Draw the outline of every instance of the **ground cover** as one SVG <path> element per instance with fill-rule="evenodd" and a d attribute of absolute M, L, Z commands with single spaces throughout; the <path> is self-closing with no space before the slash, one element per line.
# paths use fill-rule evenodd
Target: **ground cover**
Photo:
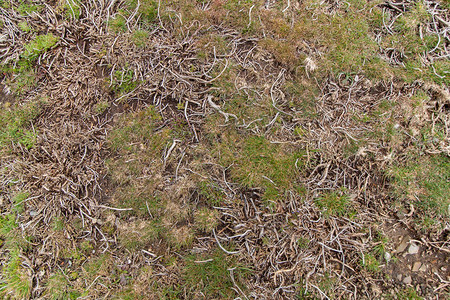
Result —
<path fill-rule="evenodd" d="M 449 297 L 449 234 L 450 226 L 449 50 L 449 1 L 336 1 L 188 0 L 58 1 L 4 0 L 0 2 L 0 261 L 0 296 L 6 299 L 369 299 L 421 299 Z"/>

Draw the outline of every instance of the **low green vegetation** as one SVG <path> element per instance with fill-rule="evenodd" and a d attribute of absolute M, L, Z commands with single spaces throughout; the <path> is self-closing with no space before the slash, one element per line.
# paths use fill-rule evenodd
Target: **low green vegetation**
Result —
<path fill-rule="evenodd" d="M 332 216 L 337 216 L 350 217 L 354 216 L 356 212 L 353 208 L 353 206 L 349 196 L 345 192 L 345 190 L 339 190 L 337 191 L 325 192 L 315 200 L 316 205 L 321 209 L 325 216 L 329 217 Z"/>
<path fill-rule="evenodd" d="M 223 202 L 225 195 L 222 190 L 220 190 L 216 184 L 212 182 L 202 181 L 201 180 L 198 184 L 198 190 L 200 197 L 200 199 L 205 201 L 208 206 L 215 206 L 219 205 Z"/>
<path fill-rule="evenodd" d="M 374 244 L 371 250 L 361 254 L 362 256 L 360 263 L 362 268 L 371 273 L 377 273 L 381 271 L 381 266 L 385 261 L 385 255 L 389 242 L 388 238 L 380 231 L 375 231 L 373 241 Z"/>
<path fill-rule="evenodd" d="M 132 91 L 139 85 L 139 82 L 134 78 L 134 74 L 133 70 L 126 68 L 123 70 L 119 70 L 115 71 L 113 75 L 112 80 L 109 84 L 112 88 L 113 91 L 119 96 L 121 96 L 131 92 Z"/>
<path fill-rule="evenodd" d="M 64 10 L 67 17 L 78 19 L 80 18 L 81 14 L 81 0 L 65 0 L 63 7 Z"/>
<path fill-rule="evenodd" d="M 367 253 L 362 255 L 364 255 L 364 257 L 361 261 L 361 264 L 363 268 L 369 272 L 374 273 L 376 273 L 380 271 L 380 263 L 376 256 L 372 253 Z"/>
<path fill-rule="evenodd" d="M 132 208 L 134 213 L 141 215 L 148 214 L 149 209 L 154 212 L 159 210 L 158 197 L 154 189 L 158 182 L 158 179 L 148 175 L 146 173 L 158 170 L 162 165 L 161 157 L 164 149 L 170 141 L 171 129 L 164 129 L 157 132 L 154 132 L 160 122 L 161 116 L 155 111 L 154 107 L 150 107 L 142 111 L 123 116 L 119 121 L 119 125 L 110 134 L 108 138 L 108 144 L 118 157 L 107 162 L 112 182 L 118 186 L 117 193 L 117 202 L 121 207 Z M 150 169 L 146 166 L 152 166 Z"/>
<path fill-rule="evenodd" d="M 7 297 L 11 296 L 17 299 L 24 299 L 30 296 L 32 285 L 30 274 L 23 265 L 23 260 L 22 251 L 26 250 L 27 244 L 25 240 L 23 239 L 16 222 L 16 218 L 12 213 L 5 216 L 0 216 L 0 246 L 6 251 L 6 264 L 2 265 L 0 276 L 0 296 Z"/>
<path fill-rule="evenodd" d="M 230 167 L 230 173 L 233 179 L 248 188 L 262 187 L 264 191 L 263 199 L 267 201 L 276 201 L 284 196 L 284 193 L 288 190 L 301 190 L 301 185 L 295 179 L 304 164 L 305 159 L 304 152 L 287 148 L 282 145 L 270 143 L 264 136 L 248 136 L 244 138 L 239 138 L 235 131 L 222 135 L 222 141 L 216 147 L 218 158 L 224 166 Z"/>
<path fill-rule="evenodd" d="M 406 198 L 419 210 L 421 216 L 427 216 L 435 219 L 448 218 L 449 212 L 450 199 L 448 196 L 450 193 L 450 158 L 443 153 L 442 155 L 422 156 L 417 156 L 402 164 L 395 164 L 392 168 L 391 173 L 394 179 L 394 191 L 399 198 Z"/>
<path fill-rule="evenodd" d="M 28 24 L 26 21 L 25 21 L 18 23 L 18 27 L 24 32 L 28 32 L 27 33 L 33 30 L 32 29 Z"/>
<path fill-rule="evenodd" d="M 9 252 L 9 258 L 5 266 L 3 266 L 1 276 L 2 281 L 0 284 L 0 295 L 6 296 L 11 293 L 15 299 L 25 299 L 29 297 L 31 292 L 32 285 L 31 278 L 28 273 L 26 269 L 22 265 L 22 260 L 20 256 L 20 250 L 16 248 Z"/>
<path fill-rule="evenodd" d="M 158 5 L 157 1 L 149 0 L 126 0 L 125 5 L 113 18 L 109 20 L 109 25 L 110 29 L 116 33 L 123 33 L 128 31 L 129 27 L 127 23 L 127 18 L 136 13 L 139 15 L 139 26 L 144 29 L 149 29 L 153 28 L 158 16 Z"/>
<path fill-rule="evenodd" d="M 231 257 L 226 256 L 221 250 L 216 250 L 214 253 L 192 256 L 191 256 L 186 259 L 186 265 L 184 269 L 183 276 L 187 290 L 191 296 L 191 297 L 196 298 L 200 296 L 200 291 L 208 299 L 229 299 L 238 296 L 231 288 L 234 287 L 230 272 L 232 270 L 235 282 L 242 290 L 244 286 L 239 286 L 242 279 L 249 270 L 233 261 Z"/>
<path fill-rule="evenodd" d="M 35 64 L 37 60 L 42 54 L 56 46 L 56 45 L 60 38 L 50 33 L 43 35 L 39 35 L 24 45 L 23 50 L 19 57 L 18 61 L 2 65 L 0 69 L 7 76 L 6 81 L 7 84 L 16 95 L 21 95 L 31 88 L 36 85 L 36 78 L 34 70 Z M 18 25 L 21 30 L 27 33 L 33 31 L 33 30 L 25 20 Z"/>
<path fill-rule="evenodd" d="M 12 211 L 16 213 L 22 213 L 24 210 L 24 201 L 29 197 L 29 193 L 25 192 L 19 192 L 12 198 L 13 206 L 13 207 Z"/>
<path fill-rule="evenodd" d="M 17 106 L 7 110 L 2 110 L 0 113 L 0 149 L 3 151 L 9 148 L 12 143 L 18 143 L 29 149 L 33 147 L 36 139 L 36 132 L 33 127 L 32 122 L 40 114 L 40 105 L 35 103 L 31 103 L 21 107 Z"/>
<path fill-rule="evenodd" d="M 140 24 L 142 28 L 151 28 L 153 24 L 157 19 L 158 15 L 158 1 L 150 0 L 127 0 L 128 6 L 129 6 L 129 10 L 133 12 L 137 10 L 137 12 L 140 16 Z"/>
<path fill-rule="evenodd" d="M 52 33 L 49 33 L 45 35 L 40 35 L 36 36 L 33 40 L 24 46 L 24 51 L 21 55 L 22 58 L 28 61 L 33 62 L 43 53 L 55 46 L 59 39 L 58 37 L 53 35 Z"/>
<path fill-rule="evenodd" d="M 144 30 L 138 30 L 133 33 L 132 38 L 133 43 L 138 47 L 145 47 L 147 44 L 148 39 L 149 35 L 149 32 Z"/>
<path fill-rule="evenodd" d="M 94 108 L 94 112 L 97 114 L 101 114 L 105 113 L 110 106 L 110 104 L 106 101 L 101 101 L 97 103 Z"/>
<path fill-rule="evenodd" d="M 66 299 L 77 299 L 81 294 L 72 289 L 69 281 L 66 277 L 62 272 L 58 272 L 50 277 L 46 285 L 46 294 L 49 298 L 53 300 Z"/>
<path fill-rule="evenodd" d="M 411 288 L 407 288 L 403 289 L 397 293 L 397 298 L 395 299 L 402 300 L 420 300 L 425 299 L 419 296 L 414 288 L 410 287 Z"/>
<path fill-rule="evenodd" d="M 216 228 L 218 224 L 218 213 L 214 210 L 213 210 L 206 208 L 202 208 L 197 211 L 196 211 L 194 216 L 196 228 L 201 231 L 208 233 L 212 232 L 212 230 Z"/>
<path fill-rule="evenodd" d="M 38 4 L 36 4 L 32 1 L 28 0 L 19 0 L 17 4 L 18 4 L 17 8 L 16 8 L 18 13 L 24 16 L 31 14 L 34 12 L 39 12 L 43 10 L 43 6 Z"/>

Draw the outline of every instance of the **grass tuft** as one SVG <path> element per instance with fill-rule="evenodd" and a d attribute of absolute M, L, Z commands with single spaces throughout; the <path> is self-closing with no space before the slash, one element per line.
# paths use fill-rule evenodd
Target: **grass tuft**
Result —
<path fill-rule="evenodd" d="M 183 276 L 185 281 L 185 285 L 190 294 L 199 296 L 197 293 L 201 291 L 207 299 L 228 299 L 236 295 L 232 288 L 234 285 L 231 279 L 229 269 L 234 269 L 234 277 L 237 284 L 239 285 L 241 280 L 246 273 L 247 269 L 235 263 L 231 258 L 226 256 L 222 251 L 218 250 L 209 255 L 205 254 L 203 255 L 191 256 L 187 258 Z"/>
<path fill-rule="evenodd" d="M 342 216 L 349 217 L 354 216 L 355 212 L 352 208 L 350 197 L 342 191 L 334 191 L 330 192 L 326 192 L 316 199 L 315 202 L 319 208 L 323 211 L 324 215 L 328 217 L 333 216 Z"/>
<path fill-rule="evenodd" d="M 3 110 L 0 114 L 0 149 L 8 148 L 11 143 L 20 143 L 28 149 L 32 148 L 36 139 L 36 134 L 31 125 L 33 120 L 40 114 L 40 108 L 38 104 L 29 104 L 22 107 L 18 107 L 11 110 Z"/>
<path fill-rule="evenodd" d="M 23 58 L 31 62 L 33 62 L 43 53 L 55 46 L 59 39 L 59 38 L 55 36 L 51 33 L 44 35 L 39 35 L 32 41 L 24 46 L 24 51 L 21 56 Z"/>

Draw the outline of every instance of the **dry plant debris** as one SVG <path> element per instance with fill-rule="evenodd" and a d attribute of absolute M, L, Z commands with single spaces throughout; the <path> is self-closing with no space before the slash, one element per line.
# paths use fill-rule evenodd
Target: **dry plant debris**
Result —
<path fill-rule="evenodd" d="M 450 186 L 449 1 L 330 1 L 111 0 L 1 1 L 0 6 L 0 164 L 0 295 L 7 299 L 423 299 L 450 296 L 449 242 Z"/>

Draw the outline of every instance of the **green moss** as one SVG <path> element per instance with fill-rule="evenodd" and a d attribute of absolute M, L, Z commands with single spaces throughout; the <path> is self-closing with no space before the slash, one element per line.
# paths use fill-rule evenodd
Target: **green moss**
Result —
<path fill-rule="evenodd" d="M 133 33 L 132 40 L 135 45 L 142 48 L 143 46 L 144 48 L 147 44 L 148 38 L 149 36 L 149 32 L 144 30 L 138 30 Z"/>
<path fill-rule="evenodd" d="M 193 256 L 189 256 L 186 261 L 186 265 L 183 274 L 183 278 L 185 281 L 185 285 L 190 295 L 195 296 L 197 291 L 201 291 L 207 299 L 230 299 L 234 296 L 237 296 L 232 289 L 234 285 L 231 279 L 229 269 L 233 268 L 234 269 L 233 273 L 236 283 L 243 288 L 240 284 L 240 282 L 243 277 L 247 273 L 247 269 L 240 265 L 235 263 L 233 259 L 227 256 L 220 250 L 218 250 L 208 255 L 208 254 Z"/>
<path fill-rule="evenodd" d="M 16 9 L 18 13 L 25 16 L 33 13 L 34 12 L 41 12 L 43 8 L 43 6 L 34 4 L 35 3 L 29 3 L 33 1 L 20 0 L 19 3 L 18 7 Z"/>
<path fill-rule="evenodd" d="M 23 212 L 24 210 L 24 204 L 23 202 L 29 197 L 29 193 L 27 192 L 18 192 L 13 198 L 12 196 L 13 207 L 12 211 L 19 214 Z"/>
<path fill-rule="evenodd" d="M 28 104 L 22 107 L 17 107 L 11 110 L 3 110 L 0 114 L 0 149 L 4 150 L 9 148 L 12 143 L 20 143 L 28 149 L 32 148 L 36 139 L 36 133 L 32 126 L 32 122 L 40 113 L 40 104 Z"/>
<path fill-rule="evenodd" d="M 112 82 L 110 82 L 113 91 L 117 93 L 119 95 L 123 95 L 129 93 L 135 89 L 139 84 L 139 82 L 134 79 L 134 74 L 133 70 L 125 68 L 124 70 L 119 70 L 115 71 L 112 78 Z"/>
<path fill-rule="evenodd" d="M 207 204 L 211 206 L 215 206 L 219 205 L 223 202 L 225 195 L 222 190 L 219 189 L 214 182 L 201 181 L 198 185 L 198 190 L 201 200 L 205 200 Z"/>
<path fill-rule="evenodd" d="M 315 202 L 317 205 L 323 212 L 325 216 L 343 216 L 350 217 L 354 215 L 356 211 L 353 208 L 349 197 L 343 190 L 339 191 L 326 192 L 316 199 Z"/>
<path fill-rule="evenodd" d="M 230 166 L 230 173 L 233 179 L 246 187 L 255 188 L 264 188 L 265 192 L 263 199 L 268 200 L 275 201 L 284 195 L 285 191 L 289 189 L 293 189 L 296 185 L 295 178 L 298 172 L 298 168 L 302 167 L 305 159 L 302 151 L 285 148 L 279 144 L 272 144 L 265 138 L 261 136 L 248 136 L 242 137 L 232 133 L 224 135 L 221 143 L 216 146 L 217 150 L 220 155 L 219 159 L 223 165 Z"/>
<path fill-rule="evenodd" d="M 75 292 L 71 287 L 70 283 L 61 271 L 57 273 L 50 276 L 48 281 L 46 284 L 45 295 L 47 295 L 49 299 L 55 300 L 68 299 L 76 299 L 75 297 L 80 295 Z"/>
<path fill-rule="evenodd" d="M 110 106 L 110 104 L 106 101 L 100 101 L 95 105 L 94 110 L 96 114 L 103 114 Z"/>
<path fill-rule="evenodd" d="M 150 28 L 157 19 L 158 15 L 158 2 L 153 0 L 127 0 L 129 11 L 133 11 L 133 12 L 138 8 L 138 14 L 140 15 L 140 25 L 145 28 Z M 137 6 L 139 2 L 139 8 Z"/>
<path fill-rule="evenodd" d="M 72 18 L 79 19 L 81 15 L 81 0 L 65 0 L 64 6 L 63 6 L 65 13 L 67 17 Z"/>
<path fill-rule="evenodd" d="M 304 237 L 299 237 L 301 238 L 298 238 L 296 242 L 299 248 L 302 249 L 307 249 L 309 245 L 310 241 L 308 238 Z"/>
<path fill-rule="evenodd" d="M 23 31 L 25 32 L 29 32 L 33 29 L 28 25 L 29 24 L 25 21 L 18 23 L 18 27 Z"/>
<path fill-rule="evenodd" d="M 127 30 L 127 21 L 124 15 L 127 12 L 121 11 L 120 12 L 110 19 L 108 24 L 110 29 L 114 32 L 117 33 L 126 32 Z"/>
<path fill-rule="evenodd" d="M 194 224 L 197 229 L 201 231 L 209 233 L 213 231 L 212 230 L 216 228 L 218 224 L 218 215 L 217 211 L 206 208 L 200 208 L 194 215 Z"/>
<path fill-rule="evenodd" d="M 59 40 L 59 37 L 54 36 L 52 33 L 49 33 L 45 35 L 38 35 L 35 39 L 24 46 L 24 51 L 21 55 L 21 58 L 33 62 L 43 53 L 54 47 Z"/>
<path fill-rule="evenodd" d="M 394 194 L 401 199 L 407 198 L 410 201 L 419 209 L 421 214 L 434 218 L 447 218 L 449 213 L 448 208 L 450 204 L 450 200 L 448 196 L 450 193 L 450 158 L 445 155 L 434 155 L 432 156 L 421 156 L 415 157 L 404 164 L 395 164 L 390 171 L 394 179 Z"/>
<path fill-rule="evenodd" d="M 55 217 L 52 222 L 52 229 L 56 231 L 61 231 L 65 228 L 64 219 L 61 215 L 60 217 Z"/>
<path fill-rule="evenodd" d="M 2 270 L 2 282 L 0 282 L 0 296 L 9 297 L 11 294 L 13 298 L 20 299 L 26 299 L 30 296 L 32 287 L 32 283 L 30 275 L 27 271 L 22 265 L 21 252 L 17 247 L 9 252 L 9 258 L 6 264 Z"/>
<path fill-rule="evenodd" d="M 368 254 L 364 254 L 364 259 L 361 260 L 361 264 L 363 268 L 372 273 L 376 273 L 380 271 L 380 264 L 377 258 L 371 253 L 366 253 Z"/>

